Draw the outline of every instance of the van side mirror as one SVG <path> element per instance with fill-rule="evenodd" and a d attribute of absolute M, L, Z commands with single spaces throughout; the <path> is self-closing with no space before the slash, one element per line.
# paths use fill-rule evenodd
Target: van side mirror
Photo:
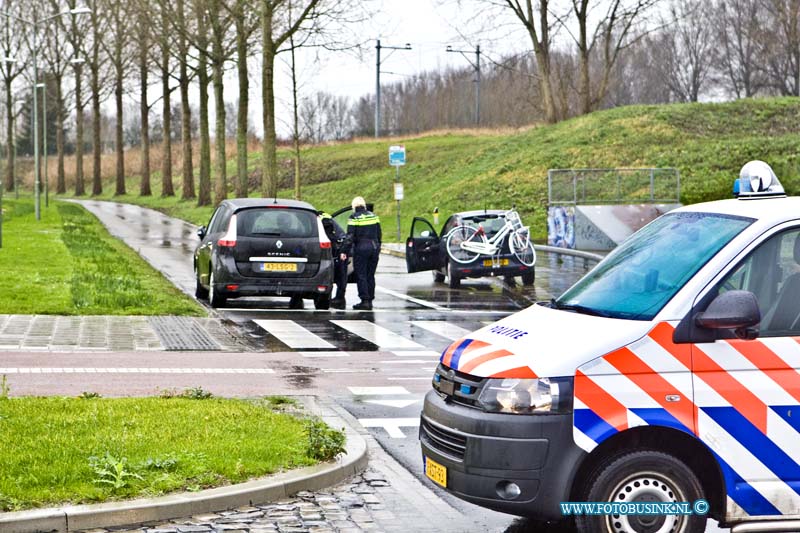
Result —
<path fill-rule="evenodd" d="M 202 240 L 206 236 L 207 232 L 206 228 L 205 226 L 201 226 L 197 231 L 197 236 Z"/>
<path fill-rule="evenodd" d="M 721 294 L 713 300 L 705 311 L 697 314 L 695 318 L 696 324 L 700 327 L 708 329 L 732 329 L 738 338 L 750 340 L 757 338 L 758 334 L 757 326 L 760 322 L 761 316 L 757 300 L 754 294 L 748 291 L 740 290 L 732 290 Z"/>

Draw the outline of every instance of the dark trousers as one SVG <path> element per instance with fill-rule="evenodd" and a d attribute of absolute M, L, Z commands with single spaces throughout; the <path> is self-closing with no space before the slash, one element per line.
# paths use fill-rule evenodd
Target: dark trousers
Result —
<path fill-rule="evenodd" d="M 353 256 L 354 262 L 354 269 L 356 274 L 358 291 L 359 296 L 362 301 L 371 301 L 374 299 L 375 287 L 375 274 L 379 260 L 380 250 L 377 248 L 360 249 L 356 249 Z"/>
<path fill-rule="evenodd" d="M 344 299 L 347 285 L 347 268 L 349 261 L 348 259 L 342 261 L 337 257 L 334 261 L 334 282 L 336 286 L 336 290 L 335 299 Z"/>

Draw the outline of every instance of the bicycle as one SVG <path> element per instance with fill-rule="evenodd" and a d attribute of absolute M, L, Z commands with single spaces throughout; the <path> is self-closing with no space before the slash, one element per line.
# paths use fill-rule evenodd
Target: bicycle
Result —
<path fill-rule="evenodd" d="M 446 249 L 449 257 L 457 263 L 466 264 L 475 260 L 480 255 L 496 255 L 500 253 L 504 241 L 507 235 L 510 252 L 525 266 L 532 267 L 536 260 L 536 254 L 530 237 L 529 228 L 523 225 L 518 213 L 514 208 L 502 215 L 505 221 L 503 227 L 492 237 L 488 239 L 482 224 L 477 227 L 466 225 L 459 225 L 452 229 L 446 236 Z"/>

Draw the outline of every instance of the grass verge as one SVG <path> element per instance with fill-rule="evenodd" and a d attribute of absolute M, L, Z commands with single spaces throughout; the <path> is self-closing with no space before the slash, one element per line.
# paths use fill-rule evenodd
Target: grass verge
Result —
<path fill-rule="evenodd" d="M 104 399 L 88 392 L 77 398 L 55 397 L 0 397 L 0 434 L 8 436 L 0 450 L 0 511 L 10 511 L 69 503 L 74 504 L 156 496 L 176 491 L 193 491 L 237 482 L 330 459 L 343 452 L 344 435 L 318 420 L 294 416 L 280 411 L 282 403 L 268 399 L 246 400 L 211 398 L 190 388 L 191 393 L 145 398 Z"/>
<path fill-rule="evenodd" d="M 18 200 L 3 199 L 3 247 L 0 252 L 0 314 L 121 315 L 183 315 L 202 316 L 206 314 L 196 302 L 179 291 L 132 250 L 109 234 L 97 219 L 78 205 L 54 201 L 48 208 L 43 208 L 41 220 L 35 221 L 32 199 L 22 197 Z"/>

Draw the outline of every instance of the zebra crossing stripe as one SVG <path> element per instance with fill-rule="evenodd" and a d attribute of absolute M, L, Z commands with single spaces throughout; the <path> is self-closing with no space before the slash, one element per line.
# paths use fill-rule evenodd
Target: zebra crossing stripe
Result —
<path fill-rule="evenodd" d="M 289 347 L 294 349 L 299 348 L 336 348 L 335 346 L 301 326 L 292 320 L 266 320 L 258 319 L 253 321 L 259 326 L 285 344 Z"/>
<path fill-rule="evenodd" d="M 375 344 L 381 348 L 400 349 L 420 349 L 425 348 L 419 344 L 378 325 L 366 320 L 333 320 L 330 322 Z"/>
<path fill-rule="evenodd" d="M 410 394 L 408 390 L 403 387 L 398 386 L 380 387 L 362 387 L 352 386 L 348 388 L 353 395 L 358 396 L 381 395 L 406 395 Z"/>
<path fill-rule="evenodd" d="M 410 322 L 413 324 L 435 334 L 446 338 L 455 341 L 463 338 L 471 332 L 471 331 L 448 322 L 436 320 L 419 320 Z"/>
<path fill-rule="evenodd" d="M 0 368 L 0 375 L 7 374 L 60 374 L 64 373 L 87 374 L 101 373 L 106 374 L 110 373 L 165 374 L 274 374 L 275 370 L 266 368 L 147 368 L 107 367 L 103 368 L 85 367 L 19 367 L 15 368 Z"/>

